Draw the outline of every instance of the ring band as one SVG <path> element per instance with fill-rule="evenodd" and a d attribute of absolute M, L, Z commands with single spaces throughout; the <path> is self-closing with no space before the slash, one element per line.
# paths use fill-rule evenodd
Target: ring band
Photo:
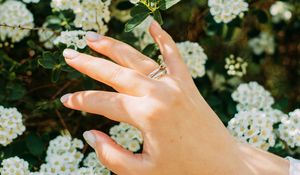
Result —
<path fill-rule="evenodd" d="M 155 79 L 159 79 L 159 78 L 167 73 L 166 66 L 164 65 L 160 65 L 159 68 L 156 69 L 147 76 L 150 78 Z"/>

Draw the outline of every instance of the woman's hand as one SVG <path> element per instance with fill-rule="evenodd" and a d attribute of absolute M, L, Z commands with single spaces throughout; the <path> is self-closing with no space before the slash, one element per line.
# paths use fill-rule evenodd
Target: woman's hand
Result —
<path fill-rule="evenodd" d="M 111 58 L 114 62 L 84 54 L 68 49 L 63 52 L 68 64 L 83 73 L 114 88 L 119 93 L 98 91 L 84 91 L 65 95 L 61 99 L 66 107 L 87 112 L 106 116 L 112 120 L 129 123 L 142 131 L 144 142 L 143 152 L 139 154 L 133 154 L 115 143 L 110 137 L 103 133 L 96 130 L 85 132 L 84 136 L 87 141 L 95 150 L 101 162 L 112 171 L 121 175 L 230 175 L 241 175 L 254 174 L 243 160 L 240 147 L 229 134 L 219 119 L 202 97 L 195 86 L 187 68 L 180 55 L 175 43 L 169 35 L 155 21 L 151 24 L 150 32 L 154 40 L 159 46 L 169 73 L 156 80 L 149 78 L 148 74 L 159 67 L 157 63 L 137 51 L 128 45 L 108 37 L 98 35 L 91 32 L 87 34 L 87 40 L 89 47 L 98 52 Z"/>

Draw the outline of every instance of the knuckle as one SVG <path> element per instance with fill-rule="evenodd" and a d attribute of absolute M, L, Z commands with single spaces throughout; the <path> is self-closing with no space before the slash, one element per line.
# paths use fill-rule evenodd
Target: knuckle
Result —
<path fill-rule="evenodd" d="M 123 68 L 119 66 L 117 66 L 111 73 L 109 77 L 110 80 L 115 83 L 118 83 L 120 76 L 121 75 L 123 74 Z"/>

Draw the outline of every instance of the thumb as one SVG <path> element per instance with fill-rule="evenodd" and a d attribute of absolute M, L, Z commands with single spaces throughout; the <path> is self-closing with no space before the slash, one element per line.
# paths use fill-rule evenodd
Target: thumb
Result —
<path fill-rule="evenodd" d="M 102 132 L 94 130 L 90 131 L 88 131 L 84 132 L 83 136 L 84 138 L 87 142 L 95 151 L 98 157 L 98 158 L 103 165 L 112 171 L 117 174 L 140 174 L 136 171 L 142 167 L 143 160 L 142 159 L 142 154 L 134 154 L 131 152 L 123 148 L 112 140 L 109 136 Z"/>

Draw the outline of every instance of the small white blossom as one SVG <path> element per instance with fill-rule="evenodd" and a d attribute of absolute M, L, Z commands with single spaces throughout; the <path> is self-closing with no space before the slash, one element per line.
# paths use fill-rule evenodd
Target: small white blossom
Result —
<path fill-rule="evenodd" d="M 272 16 L 272 21 L 275 23 L 277 23 L 281 21 L 288 21 L 292 18 L 292 14 L 291 9 L 292 11 L 292 6 L 289 4 L 285 2 L 281 1 L 276 1 L 270 8 L 270 12 Z"/>
<path fill-rule="evenodd" d="M 228 124 L 228 128 L 231 134 L 243 143 L 248 143 L 258 148 L 260 148 L 266 150 L 275 145 L 275 135 L 273 132 L 273 123 L 271 119 L 267 117 L 265 113 L 256 109 L 253 109 L 249 111 L 242 111 L 238 113 L 230 120 Z"/>
<path fill-rule="evenodd" d="M 246 74 L 246 72 L 248 64 L 243 58 L 239 57 L 235 57 L 234 55 L 230 55 L 230 56 L 225 58 L 226 63 L 225 68 L 226 70 L 227 68 L 227 74 L 229 75 L 241 77 Z"/>
<path fill-rule="evenodd" d="M 52 0 L 50 4 L 51 8 L 55 9 L 56 10 L 68 10 L 79 11 L 80 9 L 80 1 L 78 0 Z"/>
<path fill-rule="evenodd" d="M 228 23 L 238 16 L 239 15 L 246 11 L 248 11 L 248 3 L 247 3 L 243 0 L 210 0 L 208 1 L 208 5 L 210 8 L 210 13 L 214 16 L 214 20 L 218 23 L 222 22 L 227 23 Z"/>
<path fill-rule="evenodd" d="M 76 31 L 65 31 L 61 32 L 60 36 L 59 36 L 53 41 L 55 45 L 58 45 L 60 43 L 64 44 L 68 47 L 74 47 L 76 50 L 77 48 L 81 49 L 85 48 L 87 44 L 86 43 L 85 37 L 86 33 L 85 31 L 78 30 Z"/>
<path fill-rule="evenodd" d="M 49 29 L 48 31 L 47 25 L 49 24 L 45 23 L 44 23 L 42 28 L 38 30 L 39 41 L 43 43 L 44 43 L 44 47 L 48 49 L 52 49 L 54 45 L 53 45 L 55 38 L 56 40 L 56 36 L 54 32 L 55 31 L 53 31 Z"/>
<path fill-rule="evenodd" d="M 18 112 L 19 111 L 15 108 L 5 108 L 2 106 L 0 106 L 0 145 L 6 146 L 11 143 L 14 139 L 18 137 L 18 135 L 22 135 L 25 130 L 25 126 L 23 125 L 22 118 L 22 114 Z"/>
<path fill-rule="evenodd" d="M 83 164 L 84 166 L 88 168 L 88 169 L 83 170 L 85 171 L 89 171 L 93 173 L 88 175 L 109 175 L 112 173 L 99 161 L 95 152 L 91 152 L 93 153 L 89 153 L 88 156 L 84 159 Z M 81 171 L 83 171 L 82 169 Z"/>
<path fill-rule="evenodd" d="M 140 0 L 129 0 L 131 3 L 136 4 L 140 2 Z"/>
<path fill-rule="evenodd" d="M 113 140 L 114 140 L 123 147 L 131 151 L 135 152 L 141 149 L 141 144 L 143 143 L 143 139 L 140 131 L 137 129 L 128 124 L 124 123 L 120 123 L 119 125 L 113 126 L 110 130 L 109 134 L 110 134 Z"/>
<path fill-rule="evenodd" d="M 298 147 L 300 146 L 300 109 L 296 109 L 296 110 L 290 113 L 289 112 L 289 117 L 286 117 L 281 120 L 282 123 L 280 124 L 278 129 L 280 136 L 280 138 L 286 142 L 291 148 Z"/>
<path fill-rule="evenodd" d="M 54 139 L 50 141 L 49 145 L 47 150 L 46 163 L 42 164 L 38 173 L 45 175 L 71 175 L 75 173 L 79 168 L 79 164 L 83 158 L 83 154 L 77 150 L 84 148 L 83 147 L 83 143 L 81 140 L 77 139 L 73 139 L 69 136 L 59 136 Z"/>
<path fill-rule="evenodd" d="M 3 160 L 1 164 L 2 168 L 0 168 L 0 174 L 3 175 L 28 175 L 30 174 L 28 166 L 29 166 L 28 162 L 24 161 L 26 160 L 21 159 L 18 157 L 13 157 L 11 158 L 10 158 Z"/>
<path fill-rule="evenodd" d="M 248 43 L 249 47 L 251 48 L 255 55 L 260 55 L 264 53 L 269 54 L 274 54 L 275 50 L 275 44 L 274 37 L 270 34 L 266 32 L 262 32 L 258 37 L 250 39 Z"/>
<path fill-rule="evenodd" d="M 22 2 L 13 0 L 9 0 L 0 5 L 0 24 L 3 25 L 8 25 L 6 26 L 0 26 L 0 41 L 5 41 L 8 39 L 10 39 L 12 43 L 21 41 L 22 39 L 30 34 L 30 30 L 25 29 L 21 29 L 18 27 L 27 28 L 31 28 L 34 26 L 32 13 L 30 12 Z M 14 28 L 10 27 L 6 27 L 9 26 L 14 26 Z"/>
<path fill-rule="evenodd" d="M 155 43 L 154 42 L 154 41 L 150 34 L 148 30 L 153 20 L 154 19 L 150 16 L 149 16 L 140 24 L 132 30 L 132 31 L 134 35 L 138 40 L 137 45 L 142 49 L 144 49 L 147 45 Z"/>
<path fill-rule="evenodd" d="M 86 31 L 91 30 L 95 30 L 101 34 L 105 34 L 108 30 L 108 28 L 106 24 L 110 21 L 110 12 L 109 7 L 111 3 L 111 0 L 104 0 L 106 1 L 100 0 L 82 0 L 81 4 L 80 5 L 80 10 L 74 11 L 75 13 L 75 19 L 74 21 L 75 27 L 81 28 Z"/>
<path fill-rule="evenodd" d="M 256 82 L 250 82 L 248 83 L 240 84 L 236 90 L 232 93 L 232 97 L 234 101 L 238 102 L 237 109 L 239 111 L 246 111 L 250 110 L 254 108 L 261 110 L 269 108 L 273 105 L 274 101 L 274 100 L 269 91 L 268 91 L 263 87 Z"/>
<path fill-rule="evenodd" d="M 188 41 L 184 41 L 186 42 L 176 43 L 176 44 L 183 59 L 185 63 L 188 67 L 193 78 L 202 77 L 205 75 L 205 64 L 207 60 L 207 56 L 204 52 L 203 48 L 197 43 L 192 42 Z"/>

